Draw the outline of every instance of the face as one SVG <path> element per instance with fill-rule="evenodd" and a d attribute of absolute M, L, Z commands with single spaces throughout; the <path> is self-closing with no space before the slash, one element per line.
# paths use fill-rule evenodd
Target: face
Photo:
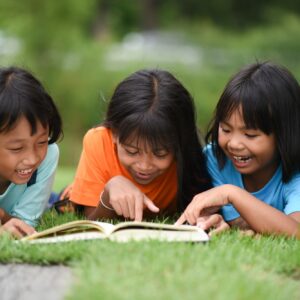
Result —
<path fill-rule="evenodd" d="M 167 150 L 162 148 L 160 149 L 152 149 L 145 143 L 137 143 L 137 140 L 133 139 L 132 141 L 130 138 L 130 143 L 121 144 L 116 136 L 115 141 L 117 149 L 117 154 L 120 162 L 131 175 L 136 182 L 143 185 L 149 184 L 151 182 L 166 171 L 174 160 L 174 155 Z"/>
<path fill-rule="evenodd" d="M 219 134 L 218 143 L 226 155 L 232 162 L 237 171 L 243 175 L 244 181 L 251 180 L 258 182 L 256 185 L 257 188 L 262 188 L 271 178 L 275 172 L 278 166 L 278 154 L 276 149 L 275 138 L 273 134 L 267 135 L 263 132 L 257 129 L 246 128 L 241 112 L 238 110 L 234 111 L 229 119 L 219 124 Z"/>
<path fill-rule="evenodd" d="M 37 130 L 35 134 L 31 136 L 31 126 L 25 117 L 21 117 L 13 129 L 4 133 L 0 133 L 0 188 L 1 192 L 5 191 L 10 182 L 17 184 L 23 184 L 28 182 L 33 173 L 44 159 L 46 155 L 48 147 L 48 142 L 49 130 L 44 128 L 38 121 L 37 126 Z"/>

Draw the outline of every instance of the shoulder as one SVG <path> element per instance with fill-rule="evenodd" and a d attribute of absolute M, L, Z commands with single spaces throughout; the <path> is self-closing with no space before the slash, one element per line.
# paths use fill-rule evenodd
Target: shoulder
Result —
<path fill-rule="evenodd" d="M 48 168 L 52 169 L 53 168 L 55 169 L 57 165 L 59 157 L 59 149 L 57 144 L 55 143 L 48 145 L 48 148 L 47 153 L 45 158 L 42 162 L 38 169 L 40 170 L 43 169 Z"/>
<path fill-rule="evenodd" d="M 283 184 L 283 185 L 286 191 L 293 190 L 299 190 L 300 192 L 300 172 L 298 172 L 288 181 L 290 182 L 284 183 Z"/>
<path fill-rule="evenodd" d="M 105 127 L 101 126 L 94 128 L 88 130 L 84 137 L 84 141 L 83 139 L 84 144 L 87 143 L 99 143 L 99 141 L 108 140 L 109 142 L 112 138 L 112 135 L 111 130 Z"/>
<path fill-rule="evenodd" d="M 59 148 L 57 144 L 55 143 L 51 144 L 49 144 L 48 147 L 47 154 L 42 164 L 45 164 L 50 163 L 54 161 L 57 161 L 59 157 Z"/>

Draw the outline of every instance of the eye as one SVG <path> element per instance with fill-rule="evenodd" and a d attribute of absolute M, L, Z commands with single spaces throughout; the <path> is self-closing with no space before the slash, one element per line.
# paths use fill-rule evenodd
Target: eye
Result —
<path fill-rule="evenodd" d="M 257 134 L 253 134 L 245 133 L 245 136 L 251 139 L 257 137 L 258 135 Z"/>
<path fill-rule="evenodd" d="M 162 159 L 169 155 L 170 152 L 168 150 L 164 149 L 156 149 L 158 150 L 154 150 L 153 153 L 157 158 L 161 158 Z"/>
<path fill-rule="evenodd" d="M 19 147 L 15 148 L 11 148 L 7 150 L 14 152 L 19 152 L 24 148 L 22 147 Z"/>
<path fill-rule="evenodd" d="M 132 149 L 124 148 L 125 151 L 128 155 L 133 156 L 138 154 L 140 152 L 138 150 L 134 149 Z"/>
<path fill-rule="evenodd" d="M 230 129 L 224 126 L 220 125 L 220 128 L 223 133 L 230 133 Z"/>
<path fill-rule="evenodd" d="M 46 144 L 48 144 L 48 140 L 44 140 L 46 141 L 42 141 L 38 142 L 38 145 L 42 146 Z"/>

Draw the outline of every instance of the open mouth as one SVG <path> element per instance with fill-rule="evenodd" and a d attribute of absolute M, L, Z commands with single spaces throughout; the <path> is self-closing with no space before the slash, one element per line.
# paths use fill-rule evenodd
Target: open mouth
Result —
<path fill-rule="evenodd" d="M 139 178 L 144 179 L 148 179 L 152 177 L 152 174 L 148 174 L 137 172 L 136 171 L 136 176 Z"/>
<path fill-rule="evenodd" d="M 31 174 L 33 170 L 32 168 L 28 169 L 18 169 L 16 170 L 19 175 L 25 176 Z"/>
<path fill-rule="evenodd" d="M 233 158 L 236 162 L 241 163 L 246 163 L 252 160 L 253 159 L 249 156 L 233 156 Z"/>

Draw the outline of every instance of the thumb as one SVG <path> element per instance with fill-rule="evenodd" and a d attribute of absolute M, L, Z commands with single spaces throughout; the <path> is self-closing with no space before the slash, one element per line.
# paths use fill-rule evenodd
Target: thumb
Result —
<path fill-rule="evenodd" d="M 144 199 L 144 203 L 145 205 L 150 211 L 155 212 L 159 212 L 159 208 L 156 206 L 155 205 L 149 198 L 145 196 Z"/>

